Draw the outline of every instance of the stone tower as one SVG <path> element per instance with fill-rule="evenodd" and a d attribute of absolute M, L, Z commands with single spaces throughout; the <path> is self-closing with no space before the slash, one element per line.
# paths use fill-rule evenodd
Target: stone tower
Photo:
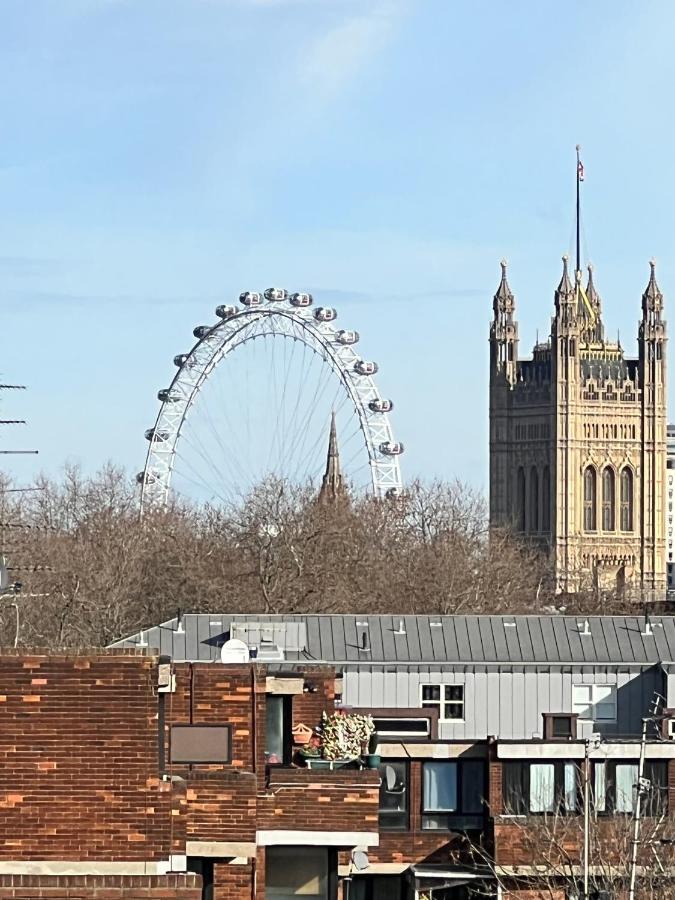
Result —
<path fill-rule="evenodd" d="M 639 600 L 664 596 L 666 584 L 665 503 L 666 447 L 666 327 L 662 316 L 663 298 L 656 282 L 654 263 L 642 300 L 642 314 L 638 331 L 638 358 L 627 358 L 620 343 L 606 340 L 600 299 L 590 266 L 585 288 L 580 271 L 570 278 L 566 256 L 562 276 L 554 296 L 555 309 L 548 341 L 535 344 L 531 359 L 520 359 L 514 297 L 507 280 L 505 262 L 494 302 L 490 336 L 489 414 L 490 420 L 490 520 L 492 526 L 508 526 L 551 549 L 559 590 L 573 592 L 581 588 L 618 589 Z"/>

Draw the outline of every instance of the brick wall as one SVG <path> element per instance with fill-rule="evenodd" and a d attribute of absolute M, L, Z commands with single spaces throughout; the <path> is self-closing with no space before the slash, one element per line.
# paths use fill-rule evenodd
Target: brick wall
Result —
<path fill-rule="evenodd" d="M 171 874 L 163 876 L 68 876 L 0 875 L 0 900 L 37 900 L 44 897 L 53 900 L 202 900 L 201 877 L 194 875 Z"/>
<path fill-rule="evenodd" d="M 172 816 L 172 785 L 159 779 L 158 762 L 154 658 L 128 654 L 26 656 L 3 651 L 0 667 L 0 859 L 155 860 L 169 857 L 172 839 L 181 844 L 181 813 Z"/>
<path fill-rule="evenodd" d="M 257 805 L 256 794 L 256 778 L 254 774 L 238 771 L 190 773 L 187 783 L 187 839 L 192 840 L 215 841 L 255 841 Z"/>
<path fill-rule="evenodd" d="M 214 864 L 214 881 L 213 900 L 253 900 L 253 866 L 250 862 L 244 865 L 234 865 L 223 863 Z"/>
<path fill-rule="evenodd" d="M 343 769 L 334 771 L 280 768 L 270 770 L 270 775 L 267 796 L 258 799 L 258 829 L 305 829 L 317 831 L 361 831 L 378 832 L 379 774 L 372 770 Z"/>

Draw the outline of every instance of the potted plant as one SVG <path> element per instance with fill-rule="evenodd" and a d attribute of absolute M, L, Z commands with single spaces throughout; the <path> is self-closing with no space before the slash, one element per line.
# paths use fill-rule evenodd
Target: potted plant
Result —
<path fill-rule="evenodd" d="M 373 731 L 368 742 L 368 752 L 365 758 L 367 767 L 371 769 L 377 769 L 381 763 L 381 756 L 377 752 L 379 740 L 376 731 Z"/>
<path fill-rule="evenodd" d="M 322 747 L 321 738 L 314 733 L 309 739 L 305 745 L 299 748 L 298 753 L 299 757 L 309 766 L 314 762 L 321 759 L 322 753 Z"/>
<path fill-rule="evenodd" d="M 361 758 L 367 753 L 371 736 L 374 732 L 374 724 L 371 716 L 338 711 L 330 715 L 323 713 L 321 731 L 323 746 L 323 758 L 332 762 L 332 767 L 343 766 Z"/>

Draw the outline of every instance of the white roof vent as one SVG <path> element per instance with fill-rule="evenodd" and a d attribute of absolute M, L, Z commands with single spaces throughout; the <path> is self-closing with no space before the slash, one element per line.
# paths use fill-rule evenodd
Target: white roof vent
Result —
<path fill-rule="evenodd" d="M 284 650 L 272 643 L 261 643 L 257 649 L 256 659 L 259 661 L 284 661 L 285 657 Z"/>
<path fill-rule="evenodd" d="M 578 633 L 582 636 L 590 636 L 591 632 L 589 620 L 586 618 L 583 623 L 578 623 Z"/>
<path fill-rule="evenodd" d="M 224 642 L 221 648 L 220 658 L 222 663 L 240 663 L 249 661 L 249 651 L 248 647 L 243 641 L 235 639 L 231 639 Z"/>

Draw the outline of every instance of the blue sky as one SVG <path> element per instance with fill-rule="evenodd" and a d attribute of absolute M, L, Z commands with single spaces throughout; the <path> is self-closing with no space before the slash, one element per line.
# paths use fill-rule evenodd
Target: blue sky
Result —
<path fill-rule="evenodd" d="M 608 328 L 633 353 L 641 293 L 654 255 L 667 308 L 675 297 L 673 121 L 675 7 L 670 2 L 515 3 L 423 0 L 3 0 L 0 20 L 0 298 L 4 339 L 1 377 L 30 385 L 29 393 L 4 396 L 3 418 L 29 417 L 28 429 L 3 433 L 4 447 L 39 447 L 39 460 L 9 458 L 16 476 L 27 477 L 38 466 L 53 472 L 68 458 L 92 469 L 110 457 L 136 472 L 146 449 L 143 432 L 157 414 L 156 391 L 171 379 L 173 354 L 190 347 L 192 326 L 212 319 L 213 305 L 235 298 L 241 290 L 277 284 L 307 290 L 339 308 L 341 325 L 359 329 L 365 352 L 380 363 L 379 387 L 396 401 L 395 432 L 406 443 L 405 475 L 459 477 L 483 488 L 487 482 L 487 332 L 501 256 L 508 257 L 524 351 L 547 329 L 562 255 L 573 247 L 574 145 L 581 142 L 586 174 L 583 199 L 585 256 L 594 262 Z"/>

